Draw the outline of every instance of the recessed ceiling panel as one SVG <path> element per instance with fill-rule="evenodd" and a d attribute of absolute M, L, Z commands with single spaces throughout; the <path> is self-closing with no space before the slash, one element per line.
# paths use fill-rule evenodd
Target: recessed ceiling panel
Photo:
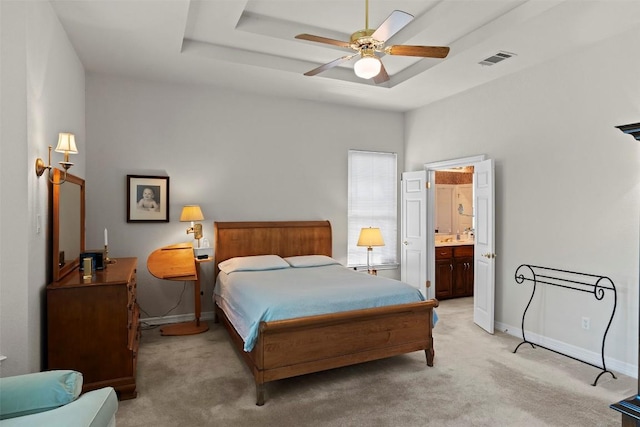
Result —
<path fill-rule="evenodd" d="M 86 71 L 157 80 L 203 84 L 273 95 L 400 111 L 407 111 L 584 48 L 640 25 L 640 0 L 369 0 L 369 26 L 376 28 L 396 9 L 416 16 L 411 22 L 384 44 L 389 45 L 447 46 L 451 49 L 445 60 L 379 54 L 391 80 L 377 85 L 354 75 L 352 61 L 309 78 L 304 73 L 353 52 L 349 49 L 311 41 L 294 39 L 296 34 L 305 33 L 347 41 L 350 34 L 365 27 L 365 0 L 49 0 Z M 492 67 L 481 67 L 478 62 L 500 51 L 515 52 L 517 56 Z"/>

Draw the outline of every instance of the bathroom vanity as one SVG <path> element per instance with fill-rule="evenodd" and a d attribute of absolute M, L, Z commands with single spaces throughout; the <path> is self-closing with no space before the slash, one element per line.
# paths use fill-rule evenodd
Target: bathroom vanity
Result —
<path fill-rule="evenodd" d="M 473 241 L 457 241 L 452 239 L 451 241 L 444 241 L 436 242 L 435 255 L 435 281 L 436 285 L 435 294 L 436 298 L 440 300 L 444 299 L 462 297 L 472 296 L 474 289 L 474 248 Z"/>

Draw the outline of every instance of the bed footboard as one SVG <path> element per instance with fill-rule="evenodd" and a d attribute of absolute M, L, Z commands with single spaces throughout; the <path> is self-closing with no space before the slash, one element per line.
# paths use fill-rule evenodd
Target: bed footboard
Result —
<path fill-rule="evenodd" d="M 421 350 L 425 350 L 427 366 L 433 366 L 434 353 L 432 332 L 433 322 L 433 308 L 439 306 L 436 299 L 421 302 L 285 320 L 261 323 L 259 335 L 254 349 L 249 353 L 243 351 L 243 342 L 228 321 L 222 311 L 217 306 L 218 315 L 230 331 L 232 338 L 254 375 L 256 385 L 257 405 L 264 404 L 264 384 L 268 382 L 310 373 L 356 364 Z"/>

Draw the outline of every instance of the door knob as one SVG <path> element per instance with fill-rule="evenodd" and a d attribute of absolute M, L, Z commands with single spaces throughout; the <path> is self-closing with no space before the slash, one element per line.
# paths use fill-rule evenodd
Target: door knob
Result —
<path fill-rule="evenodd" d="M 486 254 L 482 254 L 482 256 L 490 259 L 495 258 L 496 258 L 496 254 L 494 253 L 484 253 Z"/>
<path fill-rule="evenodd" d="M 403 243 L 404 245 L 408 245 L 409 244 L 408 241 L 405 240 Z"/>

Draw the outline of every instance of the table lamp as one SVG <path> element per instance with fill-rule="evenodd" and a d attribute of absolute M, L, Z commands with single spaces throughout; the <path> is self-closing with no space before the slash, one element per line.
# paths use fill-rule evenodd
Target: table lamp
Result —
<path fill-rule="evenodd" d="M 371 269 L 370 260 L 371 253 L 374 246 L 385 246 L 384 241 L 379 228 L 370 227 L 368 228 L 362 228 L 358 239 L 357 246 L 363 246 L 367 247 L 367 270 L 369 274 L 376 274 L 374 270 Z"/>
<path fill-rule="evenodd" d="M 185 205 L 182 210 L 180 218 L 180 222 L 191 222 L 191 226 L 186 231 L 187 234 L 193 233 L 195 238 L 198 242 L 198 249 L 200 246 L 200 239 L 203 237 L 202 224 L 194 222 L 204 220 L 203 214 L 199 205 Z"/>

